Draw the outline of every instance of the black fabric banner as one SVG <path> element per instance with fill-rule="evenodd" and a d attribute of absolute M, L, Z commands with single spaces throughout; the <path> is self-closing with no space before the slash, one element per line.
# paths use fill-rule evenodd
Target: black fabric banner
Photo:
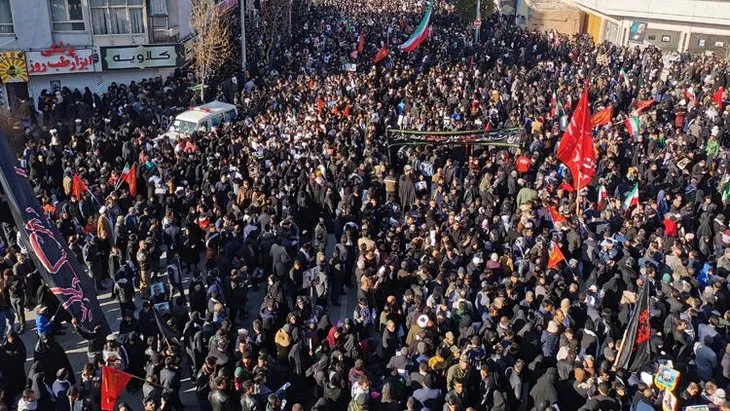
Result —
<path fill-rule="evenodd" d="M 428 144 L 445 145 L 449 144 L 464 145 L 474 144 L 477 145 L 512 145 L 517 146 L 519 143 L 519 133 L 520 129 L 516 128 L 505 129 L 486 131 L 480 130 L 445 132 L 423 132 L 415 130 L 410 130 L 388 129 L 389 145 L 424 145 Z"/>
<path fill-rule="evenodd" d="M 636 305 L 630 319 L 621 349 L 618 357 L 616 360 L 616 368 L 623 368 L 630 372 L 634 372 L 640 369 L 644 364 L 651 362 L 651 335 L 649 297 L 649 286 L 647 281 L 645 281 L 637 299 Z"/>
<path fill-rule="evenodd" d="M 26 249 L 45 281 L 67 311 L 82 325 L 88 329 L 93 329 L 96 324 L 101 322 L 106 332 L 111 332 L 98 302 L 91 278 L 86 275 L 82 267 L 53 223 L 49 222 L 34 193 L 25 170 L 18 166 L 16 157 L 10 148 L 6 136 L 0 134 L 0 182 L 5 198 L 8 203 L 14 222 L 20 233 L 21 246 Z"/>

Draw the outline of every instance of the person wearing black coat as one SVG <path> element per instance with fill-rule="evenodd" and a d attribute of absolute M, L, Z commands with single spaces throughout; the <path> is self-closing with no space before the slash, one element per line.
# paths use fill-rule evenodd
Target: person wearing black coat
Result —
<path fill-rule="evenodd" d="M 47 378 L 54 378 L 57 371 L 63 368 L 71 370 L 73 369 L 64 348 L 51 336 L 40 337 L 36 344 L 34 352 L 34 361 L 40 362 L 40 370 L 44 371 Z M 76 379 L 74 374 L 69 374 L 68 381 L 75 385 Z M 45 381 L 52 384 L 52 379 Z"/>
<path fill-rule="evenodd" d="M 213 357 L 207 357 L 202 366 L 197 372 L 195 379 L 196 395 L 202 411 L 208 411 L 212 410 L 211 404 L 208 401 L 208 397 L 211 392 L 212 380 L 215 376 L 216 364 L 216 359 Z"/>
<path fill-rule="evenodd" d="M 26 359 L 26 350 L 25 346 L 18 335 L 15 331 L 11 331 L 6 337 L 0 349 L 0 369 L 3 375 L 7 380 L 7 385 L 5 388 L 5 398 L 13 399 L 20 394 L 25 386 L 26 377 L 24 364 Z"/>
<path fill-rule="evenodd" d="M 200 276 L 200 272 L 196 271 L 190 284 L 188 290 L 188 297 L 190 305 L 190 311 L 199 313 L 201 315 L 205 314 L 207 306 L 206 288 Z"/>
<path fill-rule="evenodd" d="M 164 362 L 165 364 L 164 368 L 160 371 L 160 384 L 163 388 L 163 395 L 168 395 L 168 403 L 172 409 L 179 410 L 183 410 L 184 408 L 180 398 L 179 393 L 181 386 L 181 378 L 179 366 L 179 360 L 175 357 L 167 357 Z"/>
<path fill-rule="evenodd" d="M 213 390 L 209 393 L 208 398 L 212 411 L 234 411 L 234 403 L 226 392 L 227 384 L 225 378 L 221 376 L 217 376 L 211 384 Z"/>
<path fill-rule="evenodd" d="M 97 323 L 92 331 L 86 329 L 81 325 L 77 321 L 74 317 L 71 322 L 76 332 L 88 341 L 87 352 L 88 361 L 94 363 L 99 360 L 102 356 L 103 347 L 106 342 L 106 332 L 103 331 L 103 326 L 101 323 Z"/>

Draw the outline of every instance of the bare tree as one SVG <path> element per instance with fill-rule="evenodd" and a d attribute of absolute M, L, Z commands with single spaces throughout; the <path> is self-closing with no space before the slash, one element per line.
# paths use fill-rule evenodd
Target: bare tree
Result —
<path fill-rule="evenodd" d="M 233 47 L 231 40 L 231 23 L 225 12 L 220 10 L 213 0 L 193 0 L 190 18 L 190 26 L 196 34 L 197 38 L 193 48 L 193 54 L 195 59 L 194 67 L 200 81 L 201 99 L 204 100 L 205 84 L 206 79 L 227 62 L 232 57 Z"/>
<path fill-rule="evenodd" d="M 269 63 L 275 46 L 281 41 L 283 36 L 289 29 L 292 0 L 261 0 L 260 20 L 262 37 L 264 42 L 264 58 L 266 63 Z"/>

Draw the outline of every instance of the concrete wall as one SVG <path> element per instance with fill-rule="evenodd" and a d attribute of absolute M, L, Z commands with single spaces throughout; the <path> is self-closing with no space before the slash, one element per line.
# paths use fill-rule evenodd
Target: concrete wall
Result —
<path fill-rule="evenodd" d="M 12 50 L 41 49 L 50 46 L 52 39 L 51 32 L 49 2 L 46 0 L 10 0 L 11 10 L 15 32 L 14 36 L 10 35 L 4 35 L 0 36 L 0 47 L 4 50 Z"/>

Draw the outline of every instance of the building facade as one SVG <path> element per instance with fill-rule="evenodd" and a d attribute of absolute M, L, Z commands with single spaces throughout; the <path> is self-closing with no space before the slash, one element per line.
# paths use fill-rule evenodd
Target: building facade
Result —
<path fill-rule="evenodd" d="M 653 45 L 663 50 L 698 53 L 710 53 L 730 58 L 730 0 L 563 0 L 569 4 L 573 5 L 585 13 L 583 31 L 591 35 L 594 41 L 601 42 L 605 40 L 622 45 L 632 44 Z"/>
<path fill-rule="evenodd" d="M 175 68 L 185 63 L 185 42 L 190 36 L 189 24 L 190 0 L 0 0 L 0 104 L 11 104 L 19 99 L 36 98 L 43 89 L 50 90 L 66 87 L 83 91 L 86 86 L 96 93 L 103 92 L 112 82 L 126 83 L 152 77 L 169 75 Z"/>

